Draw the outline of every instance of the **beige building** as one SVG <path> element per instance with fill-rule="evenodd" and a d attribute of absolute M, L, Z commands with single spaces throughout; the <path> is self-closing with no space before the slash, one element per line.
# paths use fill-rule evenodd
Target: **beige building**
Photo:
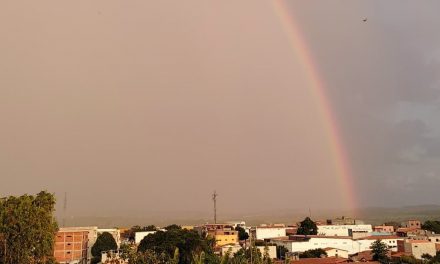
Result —
<path fill-rule="evenodd" d="M 267 253 L 269 257 L 269 258 L 274 259 L 278 258 L 277 257 L 276 246 L 257 246 L 257 248 L 263 256 Z"/>
<path fill-rule="evenodd" d="M 432 256 L 436 255 L 436 244 L 427 240 L 416 240 L 406 239 L 408 240 L 398 241 L 398 251 L 413 255 L 414 257 L 418 259 L 422 259 L 422 255 L 424 254 L 428 254 Z"/>
<path fill-rule="evenodd" d="M 413 220 L 409 220 L 402 223 L 402 226 L 408 228 L 413 228 L 420 229 L 421 227 L 421 221 L 412 219 Z"/>
<path fill-rule="evenodd" d="M 339 249 L 335 248 L 331 248 L 330 247 L 322 249 L 327 253 L 327 257 L 347 258 L 348 258 L 349 255 L 347 250 Z"/>
<path fill-rule="evenodd" d="M 382 226 L 375 226 L 373 229 L 373 231 L 377 232 L 392 233 L 394 232 L 394 227 L 392 226 L 380 225 Z"/>

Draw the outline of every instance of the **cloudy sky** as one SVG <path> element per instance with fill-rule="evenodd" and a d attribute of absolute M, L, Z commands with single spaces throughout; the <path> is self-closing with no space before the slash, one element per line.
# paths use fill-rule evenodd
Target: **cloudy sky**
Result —
<path fill-rule="evenodd" d="M 68 192 L 70 213 L 78 215 L 126 214 L 139 215 L 170 211 L 211 211 L 210 193 L 215 189 L 220 193 L 219 208 L 224 212 L 242 212 L 282 208 L 343 208 L 347 204 L 333 165 L 334 158 L 328 147 L 326 131 L 301 61 L 290 44 L 272 1 L 258 0 L 226 1 L 157 1 L 129 0 L 65 1 L 43 0 L 39 1 L 3 1 L 0 5 L 0 195 L 33 193 L 43 189 L 56 193 L 59 200 Z M 285 0 L 286 11 L 295 18 L 314 59 L 339 126 L 352 169 L 357 206 L 394 206 L 437 203 L 440 184 L 440 66 L 439 1 L 372 1 L 301 1 Z"/>

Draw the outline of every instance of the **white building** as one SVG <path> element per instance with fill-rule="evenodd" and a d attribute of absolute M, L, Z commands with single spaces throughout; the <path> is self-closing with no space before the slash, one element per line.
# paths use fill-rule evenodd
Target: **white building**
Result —
<path fill-rule="evenodd" d="M 353 239 L 347 236 L 346 237 L 338 236 L 331 237 L 327 236 L 291 236 L 270 240 L 275 244 L 284 246 L 291 252 L 303 252 L 309 250 L 320 248 L 324 249 L 327 248 L 333 248 L 342 250 L 347 251 L 349 255 L 368 250 L 370 250 L 370 247 L 375 240 L 380 240 L 386 244 L 391 251 L 397 251 L 397 240 L 403 240 L 403 238 L 395 236 L 384 236 L 368 237 L 360 239 Z"/>
<path fill-rule="evenodd" d="M 138 232 L 135 232 L 135 244 L 137 244 L 138 245 L 142 240 L 143 239 L 147 236 L 151 234 L 157 233 L 155 232 L 157 231 L 142 231 Z"/>
<path fill-rule="evenodd" d="M 252 229 L 253 234 L 253 238 L 260 240 L 275 238 L 284 237 L 286 236 L 286 229 L 288 228 L 281 226 L 263 226 L 261 227 L 257 227 L 254 229 Z"/>
<path fill-rule="evenodd" d="M 318 235 L 327 236 L 350 236 L 364 234 L 364 236 L 366 236 L 373 231 L 372 225 L 318 225 Z"/>

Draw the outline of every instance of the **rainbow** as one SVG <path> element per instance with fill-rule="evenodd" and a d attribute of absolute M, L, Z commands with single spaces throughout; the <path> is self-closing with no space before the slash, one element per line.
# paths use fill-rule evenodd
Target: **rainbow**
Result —
<path fill-rule="evenodd" d="M 298 24 L 295 20 L 293 16 L 289 14 L 287 5 L 285 0 L 272 0 L 274 9 L 285 31 L 291 46 L 302 65 L 311 89 L 312 95 L 316 101 L 318 109 L 328 137 L 329 147 L 333 158 L 334 166 L 342 192 L 344 206 L 353 213 L 358 205 L 356 195 L 355 187 L 348 158 L 345 148 L 341 139 L 341 135 L 338 129 L 338 123 L 332 110 L 332 108 L 326 93 L 325 87 L 319 73 L 318 69 L 315 64 L 312 54 L 308 47 L 305 39 Z"/>

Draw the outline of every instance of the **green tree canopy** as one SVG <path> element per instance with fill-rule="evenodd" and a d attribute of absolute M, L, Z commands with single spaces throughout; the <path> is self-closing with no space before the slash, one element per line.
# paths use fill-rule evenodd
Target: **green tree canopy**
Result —
<path fill-rule="evenodd" d="M 429 221 L 429 220 L 422 224 L 422 229 L 431 231 L 437 234 L 440 234 L 440 221 Z"/>
<path fill-rule="evenodd" d="M 92 247 L 91 251 L 93 258 L 93 262 L 97 263 L 101 260 L 102 254 L 103 251 L 117 250 L 118 248 L 117 244 L 113 236 L 108 232 L 104 232 L 98 236 L 96 241 Z"/>
<path fill-rule="evenodd" d="M 284 246 L 276 246 L 277 258 L 280 259 L 285 259 L 286 254 L 288 251 L 288 249 Z"/>
<path fill-rule="evenodd" d="M 234 229 L 239 232 L 238 233 L 239 240 L 247 240 L 249 238 L 249 234 L 245 231 L 245 229 L 239 226 L 238 226 Z"/>
<path fill-rule="evenodd" d="M 192 262 L 195 254 L 198 255 L 202 252 L 204 252 L 207 259 L 209 255 L 213 255 L 213 250 L 209 239 L 202 238 L 196 231 L 182 229 L 175 226 L 166 231 L 157 231 L 155 234 L 151 234 L 145 237 L 140 243 L 138 247 L 138 252 L 145 252 L 149 250 L 153 251 L 159 255 L 164 254 L 171 259 L 173 258 L 176 248 L 179 248 L 179 264 L 188 264 Z"/>
<path fill-rule="evenodd" d="M 387 245 L 383 242 L 379 240 L 375 240 L 377 241 L 373 242 L 370 248 L 371 248 L 373 257 L 373 260 L 378 261 L 382 263 L 386 263 L 388 260 L 388 250 Z"/>
<path fill-rule="evenodd" d="M 325 250 L 320 248 L 316 248 L 318 249 L 314 249 L 308 250 L 304 252 L 299 254 L 299 257 L 302 258 L 320 258 L 324 256 L 325 258 L 327 255 L 327 254 Z"/>
<path fill-rule="evenodd" d="M 297 234 L 302 235 L 317 235 L 317 226 L 315 222 L 313 221 L 308 217 L 306 217 L 300 224 L 300 226 L 297 231 Z"/>
<path fill-rule="evenodd" d="M 37 263 L 42 264 L 53 263 L 53 254 L 54 240 L 58 227 L 53 215 L 54 213 L 55 199 L 54 195 L 43 191 L 34 196 L 30 195 L 25 195 L 18 197 L 11 196 L 0 199 L 0 231 L 2 242 L 0 249 L 1 260 L 8 264 L 21 263 L 19 264 Z"/>

